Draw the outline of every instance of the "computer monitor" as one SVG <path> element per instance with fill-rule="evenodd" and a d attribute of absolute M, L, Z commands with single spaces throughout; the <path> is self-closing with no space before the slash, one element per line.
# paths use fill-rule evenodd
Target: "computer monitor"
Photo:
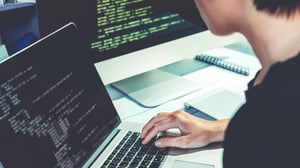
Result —
<path fill-rule="evenodd" d="M 193 1 L 179 0 L 95 0 L 82 1 L 76 0 L 52 1 L 43 8 L 39 10 L 39 5 L 38 8 L 40 17 L 44 13 L 50 17 L 45 20 L 40 19 L 41 25 L 41 33 L 44 33 L 47 28 L 46 35 L 55 29 L 71 21 L 76 23 L 79 29 L 84 35 L 86 41 L 94 53 L 94 58 L 95 62 L 101 61 L 125 54 L 172 40 L 202 31 L 207 30 L 206 26 L 201 18 Z M 38 2 L 38 5 L 45 2 Z M 47 11 L 43 11 L 47 7 Z"/>
<path fill-rule="evenodd" d="M 103 76 L 104 83 L 108 84 L 130 76 L 150 70 L 176 61 L 188 56 L 189 51 L 200 52 L 215 47 L 234 42 L 240 38 L 235 35 L 227 37 L 217 37 L 208 31 L 193 1 L 179 0 L 118 0 L 90 0 L 86 1 L 78 0 L 66 0 L 62 1 L 56 0 L 36 0 L 37 6 L 41 36 L 45 36 L 58 28 L 71 21 L 76 23 L 94 54 L 94 58 L 95 64 L 101 76 Z M 193 41 L 194 43 L 189 42 L 186 45 L 185 41 Z M 173 47 L 178 46 L 179 48 Z"/>
<path fill-rule="evenodd" d="M 157 71 L 152 71 L 156 73 L 146 73 L 158 68 L 181 60 L 185 58 L 191 58 L 197 54 L 206 50 L 234 42 L 240 39 L 240 36 L 218 37 L 210 33 L 207 28 L 198 11 L 194 1 L 180 0 L 92 0 L 85 1 L 73 0 L 66 0 L 62 1 L 54 0 L 37 0 L 37 7 L 39 15 L 40 31 L 42 36 L 71 21 L 76 24 L 90 50 L 93 54 L 93 59 L 100 76 L 105 84 L 113 84 L 113 86 L 135 100 L 140 99 L 133 96 L 130 92 L 137 92 L 135 84 L 139 84 L 139 89 L 144 87 L 141 81 L 148 87 L 150 82 L 153 82 L 153 76 L 159 76 L 164 75 Z M 167 100 L 160 100 L 155 102 L 142 102 L 145 100 L 138 100 L 137 102 L 148 107 L 158 105 Z M 149 93 L 155 93 L 152 89 L 151 91 L 136 93 L 149 101 L 145 96 L 149 96 Z M 186 85 L 182 84 L 180 91 L 184 87 L 190 87 L 191 81 Z M 174 98 L 191 91 L 191 90 L 170 97 Z M 162 96 L 158 95 L 153 100 Z M 122 83 L 118 82 L 122 79 Z"/>

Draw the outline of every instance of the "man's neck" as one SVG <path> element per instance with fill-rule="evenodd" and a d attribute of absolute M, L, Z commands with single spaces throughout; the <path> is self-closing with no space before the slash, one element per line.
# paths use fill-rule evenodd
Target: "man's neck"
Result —
<path fill-rule="evenodd" d="M 249 28 L 246 29 L 247 31 L 243 33 L 247 38 L 260 62 L 262 64 L 262 68 L 260 73 L 256 79 L 255 84 L 258 84 L 262 82 L 269 69 L 274 63 L 279 62 L 283 62 L 295 56 L 299 53 L 300 49 L 300 30 L 299 32 L 300 24 L 300 14 L 296 14 L 288 18 L 283 16 L 277 17 L 270 17 L 270 15 L 262 12 L 258 14 L 262 16 L 257 17 L 250 22 L 249 23 Z M 260 29 L 256 28 L 259 27 Z"/>

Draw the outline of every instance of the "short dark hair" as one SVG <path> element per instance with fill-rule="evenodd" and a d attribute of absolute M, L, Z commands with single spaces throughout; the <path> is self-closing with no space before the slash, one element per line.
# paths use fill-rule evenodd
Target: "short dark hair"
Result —
<path fill-rule="evenodd" d="M 288 16 L 295 12 L 296 11 L 300 9 L 300 0 L 254 0 L 254 4 L 255 4 L 257 9 L 260 10 L 266 11 L 272 14 L 287 14 Z"/>

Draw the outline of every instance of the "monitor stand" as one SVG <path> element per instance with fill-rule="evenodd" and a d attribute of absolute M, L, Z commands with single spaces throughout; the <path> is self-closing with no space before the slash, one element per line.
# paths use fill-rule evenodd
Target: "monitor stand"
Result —
<path fill-rule="evenodd" d="M 152 70 L 141 74 L 112 83 L 112 86 L 126 95 L 131 99 L 139 104 L 144 107 L 155 107 L 167 102 L 183 96 L 202 88 L 201 84 L 188 79 L 182 77 L 182 76 L 200 69 L 209 66 L 208 64 L 198 61 L 191 59 L 186 59 L 162 67 L 157 69 Z"/>

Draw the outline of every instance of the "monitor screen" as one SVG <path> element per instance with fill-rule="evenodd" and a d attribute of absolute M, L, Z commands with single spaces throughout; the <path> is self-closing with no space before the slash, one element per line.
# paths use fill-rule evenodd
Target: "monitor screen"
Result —
<path fill-rule="evenodd" d="M 240 39 L 240 36 L 218 37 L 209 32 L 198 11 L 194 1 L 190 0 L 96 0 L 88 0 L 84 1 L 80 0 L 36 0 L 38 14 L 39 30 L 42 37 L 70 22 L 74 22 L 85 39 L 87 47 L 93 52 L 92 57 L 98 72 L 102 79 L 104 84 L 108 84 L 178 61 L 186 57 L 192 57 L 206 50 L 235 42 Z"/>
<path fill-rule="evenodd" d="M 206 26 L 201 18 L 193 1 L 179 0 L 90 0 L 86 1 L 72 0 L 57 1 L 53 0 L 50 2 L 37 2 L 40 17 L 40 33 L 47 34 L 57 28 L 71 21 L 76 23 L 80 32 L 82 33 L 93 54 L 95 62 L 101 61 L 135 51 L 179 38 L 202 31 L 207 30 Z"/>

